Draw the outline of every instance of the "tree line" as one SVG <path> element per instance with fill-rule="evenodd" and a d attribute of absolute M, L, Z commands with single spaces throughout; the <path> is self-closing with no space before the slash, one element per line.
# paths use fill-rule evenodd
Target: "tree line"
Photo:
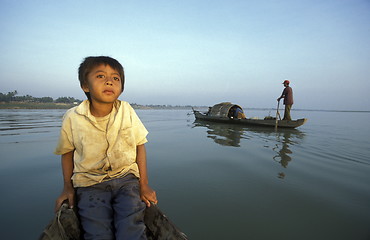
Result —
<path fill-rule="evenodd" d="M 71 104 L 76 102 L 80 104 L 81 100 L 73 98 L 74 97 L 60 97 L 54 100 L 52 97 L 39 97 L 41 98 L 31 96 L 29 95 L 21 96 L 17 96 L 18 94 L 17 90 L 10 92 L 6 93 L 0 93 L 0 102 L 7 102 L 5 103 L 14 102 L 23 102 L 42 103 L 64 103 Z"/>

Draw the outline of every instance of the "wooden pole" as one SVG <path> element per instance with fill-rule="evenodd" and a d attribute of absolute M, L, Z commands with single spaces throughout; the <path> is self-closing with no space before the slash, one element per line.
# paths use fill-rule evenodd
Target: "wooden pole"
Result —
<path fill-rule="evenodd" d="M 279 112 L 279 108 L 280 100 L 278 102 L 276 114 L 275 129 L 276 130 L 277 130 L 278 124 L 278 116 L 280 116 Z"/>

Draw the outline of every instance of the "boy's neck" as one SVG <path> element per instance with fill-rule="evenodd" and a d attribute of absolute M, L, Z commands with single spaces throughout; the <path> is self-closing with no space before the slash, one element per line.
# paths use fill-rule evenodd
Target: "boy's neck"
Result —
<path fill-rule="evenodd" d="M 111 112 L 113 108 L 114 103 L 104 103 L 90 102 L 90 110 L 91 114 L 95 117 L 103 117 L 111 113 Z"/>

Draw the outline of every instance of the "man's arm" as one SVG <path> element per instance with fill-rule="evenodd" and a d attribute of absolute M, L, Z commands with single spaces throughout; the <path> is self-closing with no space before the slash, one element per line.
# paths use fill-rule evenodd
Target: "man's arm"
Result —
<path fill-rule="evenodd" d="M 286 93 L 286 89 L 285 87 L 281 95 L 277 100 L 278 101 L 279 101 L 283 98 L 285 98 Z"/>

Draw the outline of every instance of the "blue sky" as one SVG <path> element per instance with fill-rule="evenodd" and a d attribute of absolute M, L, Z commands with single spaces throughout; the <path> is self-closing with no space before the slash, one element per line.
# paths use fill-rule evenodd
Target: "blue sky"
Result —
<path fill-rule="evenodd" d="M 148 104 L 195 105 L 211 105 L 224 101 L 230 101 L 246 107 L 276 107 L 276 100 L 283 90 L 282 81 L 289 78 L 294 92 L 295 102 L 293 108 L 309 109 L 370 110 L 370 0 L 257 0 L 253 1 L 221 0 L 208 0 L 104 1 L 40 1 L 0 0 L 0 25 L 2 32 L 0 36 L 0 69 L 2 73 L 0 92 L 18 90 L 19 95 L 31 95 L 37 97 L 49 96 L 54 98 L 68 96 L 85 99 L 77 79 L 77 68 L 84 57 L 94 55 L 106 55 L 118 59 L 125 68 L 126 76 L 125 90 L 120 99 L 133 103 Z"/>

